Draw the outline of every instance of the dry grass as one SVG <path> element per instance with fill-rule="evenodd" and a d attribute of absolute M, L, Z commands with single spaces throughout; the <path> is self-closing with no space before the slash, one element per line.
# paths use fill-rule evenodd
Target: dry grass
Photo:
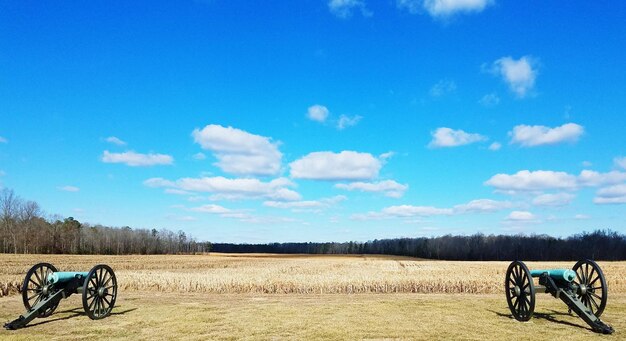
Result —
<path fill-rule="evenodd" d="M 147 291 L 154 292 L 238 294 L 243 293 L 266 294 L 345 294 L 368 293 L 459 293 L 482 294 L 501 293 L 508 262 L 466 262 L 421 260 L 404 257 L 370 256 L 328 256 L 244 254 L 240 255 L 214 254 L 208 255 L 150 256 L 85 256 L 63 255 L 18 255 L 0 254 L 0 292 L 15 294 L 26 272 L 33 264 L 43 261 L 50 262 L 63 271 L 87 271 L 96 264 L 103 263 L 109 264 L 115 271 L 121 291 Z M 610 294 L 626 293 L 626 262 L 600 262 L 607 279 Z M 575 262 L 527 262 L 529 268 L 571 268 Z"/>
<path fill-rule="evenodd" d="M 47 319 L 35 319 L 28 328 L 12 331 L 0 330 L 0 340 L 64 340 L 87 339 L 154 340 L 336 340 L 391 339 L 414 340 L 516 340 L 520 339 L 573 340 L 606 339 L 608 337 L 592 333 L 580 318 L 568 315 L 562 302 L 547 295 L 538 296 L 535 318 L 523 324 L 512 319 L 503 295 L 486 295 L 398 294 L 316 295 L 198 294 L 121 292 L 112 315 L 102 320 L 93 321 L 83 314 L 79 297 L 74 296 L 62 301 L 56 313 Z M 626 338 L 626 294 L 611 296 L 603 319 L 617 330 L 609 339 L 617 340 Z M 0 321 L 7 321 L 23 310 L 19 296 L 0 299 Z"/>

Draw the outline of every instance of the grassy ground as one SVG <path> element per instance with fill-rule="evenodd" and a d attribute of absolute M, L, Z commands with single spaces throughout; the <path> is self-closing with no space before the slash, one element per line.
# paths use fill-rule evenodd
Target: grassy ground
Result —
<path fill-rule="evenodd" d="M 511 318 L 503 295 L 381 294 L 334 295 L 257 295 L 142 293 L 121 294 L 112 315 L 103 320 L 93 321 L 83 314 L 79 296 L 73 296 L 61 302 L 57 312 L 48 318 L 35 320 L 29 327 L 15 331 L 0 330 L 0 339 L 7 340 L 37 339 L 60 340 L 87 338 L 125 339 L 129 340 L 176 339 L 204 340 L 211 339 L 349 339 L 486 340 L 532 339 L 540 335 L 540 339 L 584 340 L 606 338 L 618 340 L 626 338 L 626 295 L 611 296 L 603 319 L 617 330 L 611 337 L 592 333 L 580 318 L 568 315 L 561 302 L 547 295 L 539 296 L 535 316 L 530 322 L 520 323 Z M 18 296 L 0 299 L 0 320 L 6 321 L 15 317 L 24 309 Z"/>
<path fill-rule="evenodd" d="M 80 296 L 76 295 L 62 301 L 57 311 L 50 317 L 33 321 L 27 328 L 15 331 L 0 330 L 0 340 L 43 339 L 59 340 L 93 338 L 137 340 L 158 339 L 296 339 L 300 340 L 408 339 L 498 340 L 539 338 L 577 340 L 606 337 L 592 332 L 580 318 L 568 315 L 564 303 L 546 294 L 538 294 L 535 318 L 525 324 L 512 319 L 503 292 L 503 281 L 508 262 L 449 262 L 413 259 L 404 257 L 364 256 L 241 255 L 157 256 L 78 256 L 56 255 L 0 255 L 0 287 L 8 296 L 0 297 L 0 323 L 15 319 L 25 310 L 16 289 L 26 272 L 36 262 L 47 261 L 66 271 L 86 271 L 99 262 L 111 265 L 118 277 L 119 295 L 112 316 L 94 322 L 84 315 Z M 609 300 L 602 319 L 617 330 L 611 339 L 626 339 L 626 262 L 600 262 L 609 283 Z M 530 268 L 571 267 L 575 262 L 546 263 L 528 262 Z"/>

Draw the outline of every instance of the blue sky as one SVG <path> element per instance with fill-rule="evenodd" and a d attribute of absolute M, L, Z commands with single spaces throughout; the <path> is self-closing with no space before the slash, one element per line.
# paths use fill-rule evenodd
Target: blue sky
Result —
<path fill-rule="evenodd" d="M 20 196 L 37 201 L 45 211 L 95 224 L 183 230 L 202 240 L 237 242 L 298 241 L 338 241 L 476 233 L 548 233 L 557 237 L 604 227 L 626 232 L 626 114 L 626 48 L 626 4 L 619 2 L 521 2 L 494 0 L 402 0 L 394 1 L 324 0 L 264 2 L 201 0 L 195 1 L 68 1 L 64 2 L 4 1 L 0 4 L 0 186 L 14 189 Z"/>

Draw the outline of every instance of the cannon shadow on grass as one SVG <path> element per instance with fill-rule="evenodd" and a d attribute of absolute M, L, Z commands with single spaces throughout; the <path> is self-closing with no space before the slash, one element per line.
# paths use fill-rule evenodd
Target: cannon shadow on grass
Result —
<path fill-rule="evenodd" d="M 544 313 L 534 312 L 533 318 L 537 318 L 546 320 L 555 323 L 588 330 L 592 330 L 591 329 L 581 325 L 558 319 L 554 316 L 571 316 L 570 314 L 550 309 L 551 313 Z M 513 315 L 499 312 L 491 310 L 487 310 L 501 317 L 506 317 L 512 319 L 514 319 Z"/>
<path fill-rule="evenodd" d="M 56 314 L 67 313 L 73 313 L 72 315 L 61 317 L 46 320 L 28 325 L 23 328 L 28 328 L 49 323 L 58 321 L 67 320 L 81 316 L 85 316 L 87 315 L 81 307 L 72 309 L 56 312 Z M 139 308 L 133 308 L 120 311 L 114 311 L 110 313 L 110 316 L 123 315 L 130 312 L 137 310 Z"/>

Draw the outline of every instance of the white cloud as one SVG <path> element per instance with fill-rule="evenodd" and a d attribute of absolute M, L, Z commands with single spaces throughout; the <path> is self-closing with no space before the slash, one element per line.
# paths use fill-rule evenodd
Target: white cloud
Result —
<path fill-rule="evenodd" d="M 542 170 L 534 171 L 522 170 L 513 175 L 505 174 L 497 174 L 493 176 L 485 182 L 486 185 L 491 186 L 499 190 L 506 191 L 539 191 L 549 189 L 573 189 L 577 187 L 577 177 L 564 172 L 546 171 Z"/>
<path fill-rule="evenodd" d="M 453 210 L 449 208 L 438 208 L 431 206 L 422 206 L 402 205 L 397 206 L 393 206 L 387 207 L 382 210 L 382 213 L 388 216 L 399 217 L 431 216 L 442 215 L 449 215 L 453 214 Z"/>
<path fill-rule="evenodd" d="M 588 215 L 582 214 L 576 214 L 574 217 L 574 219 L 579 220 L 586 220 L 592 218 Z"/>
<path fill-rule="evenodd" d="M 513 211 L 507 216 L 506 220 L 511 221 L 535 221 L 537 217 L 533 214 L 531 212 L 525 211 Z"/>
<path fill-rule="evenodd" d="M 167 188 L 163 191 L 168 194 L 183 195 L 191 195 L 192 193 L 190 192 L 174 188 Z"/>
<path fill-rule="evenodd" d="M 133 151 L 129 151 L 122 153 L 111 153 L 107 150 L 105 150 L 101 158 L 102 162 L 109 163 L 123 163 L 129 166 L 143 166 L 166 165 L 171 165 L 174 160 L 172 156 L 164 154 L 153 154 L 155 153 L 143 154 L 137 153 Z"/>
<path fill-rule="evenodd" d="M 301 179 L 340 181 L 343 180 L 368 180 L 376 177 L 382 165 L 380 160 L 368 153 L 361 153 L 353 151 L 343 151 L 339 153 L 326 151 L 322 152 L 313 152 L 289 164 L 290 168 L 290 174 L 292 178 Z"/>
<path fill-rule="evenodd" d="M 613 159 L 615 160 L 614 161 L 615 165 L 620 167 L 624 169 L 626 169 L 626 157 L 617 157 Z"/>
<path fill-rule="evenodd" d="M 189 208 L 190 211 L 206 213 L 215 214 L 219 214 L 230 213 L 233 211 L 222 206 L 213 204 L 208 204 L 199 207 Z"/>
<path fill-rule="evenodd" d="M 262 204 L 267 207 L 286 209 L 301 210 L 313 210 L 317 209 L 326 208 L 336 204 L 347 199 L 344 195 L 339 195 L 329 198 L 323 198 L 319 200 L 297 201 L 283 202 L 285 201 L 266 201 Z"/>
<path fill-rule="evenodd" d="M 288 179 L 284 178 L 278 178 L 268 182 L 263 182 L 257 179 L 251 178 L 240 178 L 232 179 L 221 177 L 204 177 L 202 178 L 182 178 L 175 181 L 172 181 L 161 178 L 152 178 L 144 181 L 144 185 L 151 187 L 161 187 L 181 190 L 191 192 L 206 192 L 215 194 L 212 199 L 217 200 L 226 199 L 230 200 L 247 199 L 253 199 L 284 200 L 288 201 L 301 199 L 300 194 L 288 188 L 296 185 Z"/>
<path fill-rule="evenodd" d="M 328 3 L 328 7 L 331 13 L 340 18 L 345 19 L 350 18 L 355 10 L 359 10 L 364 17 L 368 17 L 372 16 L 372 12 L 367 9 L 364 1 L 360 0 L 330 0 Z"/>
<path fill-rule="evenodd" d="M 501 144 L 498 142 L 494 142 L 489 145 L 488 149 L 492 151 L 497 151 L 501 149 Z"/>
<path fill-rule="evenodd" d="M 5 137 L 0 136 L 0 143 L 6 143 L 4 144 L 8 143 L 8 139 L 4 138 Z"/>
<path fill-rule="evenodd" d="M 359 123 L 362 118 L 362 116 L 357 115 L 350 117 L 346 115 L 340 115 L 339 119 L 337 123 L 337 129 L 342 130 L 348 127 L 354 126 Z"/>
<path fill-rule="evenodd" d="M 465 204 L 458 205 L 454 206 L 454 210 L 456 213 L 489 212 L 494 212 L 500 210 L 507 209 L 513 207 L 512 203 L 508 201 L 499 201 L 488 199 L 476 199 L 478 200 L 473 200 Z"/>
<path fill-rule="evenodd" d="M 493 4 L 493 0 L 397 0 L 397 4 L 398 8 L 406 10 L 413 14 L 419 13 L 422 9 L 428 12 L 433 17 L 438 18 L 449 17 L 457 14 L 466 13 L 476 13 L 481 12 L 489 5 Z"/>
<path fill-rule="evenodd" d="M 499 104 L 500 100 L 499 96 L 498 95 L 494 93 L 490 93 L 483 96 L 479 101 L 480 104 L 486 107 L 493 107 Z"/>
<path fill-rule="evenodd" d="M 581 163 L 583 167 L 590 167 L 594 164 L 592 162 L 588 161 L 584 161 Z"/>
<path fill-rule="evenodd" d="M 538 125 L 536 126 L 521 125 L 515 126 L 509 134 L 511 137 L 511 143 L 516 143 L 525 147 L 529 147 L 567 142 L 576 142 L 584 132 L 584 127 L 574 123 L 569 123 L 553 128 Z"/>
<path fill-rule="evenodd" d="M 307 113 L 307 117 L 311 120 L 319 122 L 325 122 L 329 114 L 329 111 L 325 106 L 316 104 L 308 108 Z"/>
<path fill-rule="evenodd" d="M 491 69 L 492 73 L 499 75 L 508 85 L 511 91 L 519 98 L 523 98 L 533 89 L 538 72 L 535 59 L 530 56 L 524 56 L 517 60 L 507 56 L 494 61 Z"/>
<path fill-rule="evenodd" d="M 105 139 L 106 142 L 114 144 L 119 146 L 123 146 L 127 144 L 126 142 L 114 136 L 110 136 Z"/>
<path fill-rule="evenodd" d="M 462 130 L 454 130 L 450 128 L 445 127 L 441 127 L 430 133 L 434 139 L 429 143 L 429 147 L 433 148 L 444 147 L 454 147 L 473 143 L 487 140 L 486 137 L 479 134 L 471 133 L 467 133 Z"/>
<path fill-rule="evenodd" d="M 514 191 L 533 191 L 556 190 L 575 190 L 584 187 L 592 187 L 612 185 L 626 181 L 626 172 L 613 171 L 605 173 L 600 173 L 595 171 L 585 170 L 581 171 L 578 176 L 558 171 L 550 171 L 540 170 L 536 171 L 522 170 L 514 174 L 497 174 L 493 176 L 483 184 L 496 188 L 496 190 L 507 192 Z"/>
<path fill-rule="evenodd" d="M 536 197 L 532 200 L 532 204 L 536 206 L 549 206 L 556 207 L 569 205 L 575 197 L 575 195 L 568 193 L 557 193 L 553 194 L 543 194 Z"/>
<path fill-rule="evenodd" d="M 334 187 L 337 188 L 351 191 L 356 190 L 364 192 L 384 193 L 384 195 L 389 197 L 398 198 L 403 196 L 405 191 L 408 189 L 408 185 L 401 184 L 395 181 L 391 180 L 383 180 L 385 181 L 373 182 L 354 182 L 347 184 L 340 183 L 335 185 Z"/>
<path fill-rule="evenodd" d="M 452 93 L 456 91 L 457 87 L 456 83 L 454 81 L 446 80 L 441 80 L 432 86 L 429 92 L 430 96 L 436 98 Z"/>
<path fill-rule="evenodd" d="M 58 187 L 59 190 L 69 192 L 76 192 L 80 191 L 80 188 L 73 186 L 68 186 L 70 185 L 66 186 Z"/>
<path fill-rule="evenodd" d="M 204 160 L 206 159 L 206 155 L 204 153 L 200 152 L 197 153 L 191 156 L 195 160 Z"/>
<path fill-rule="evenodd" d="M 215 165 L 225 172 L 240 175 L 275 175 L 280 171 L 282 154 L 278 149 L 278 143 L 271 142 L 271 138 L 252 134 L 242 130 L 230 127 L 225 127 L 218 125 L 207 125 L 201 130 L 196 128 L 192 133 L 195 142 L 199 144 L 202 148 L 213 152 L 218 161 Z"/>
<path fill-rule="evenodd" d="M 620 184 L 600 189 L 596 194 L 596 196 L 593 200 L 594 203 L 599 204 L 626 204 L 626 184 Z"/>
<path fill-rule="evenodd" d="M 600 173 L 595 171 L 587 170 L 583 170 L 578 177 L 578 179 L 580 186 L 586 186 L 590 187 L 612 185 L 620 183 L 626 180 L 626 172 L 612 171 L 605 173 Z"/>
<path fill-rule="evenodd" d="M 172 220 L 176 221 L 189 222 L 198 220 L 194 217 L 190 216 L 183 216 L 171 215 L 167 215 L 166 218 Z"/>

